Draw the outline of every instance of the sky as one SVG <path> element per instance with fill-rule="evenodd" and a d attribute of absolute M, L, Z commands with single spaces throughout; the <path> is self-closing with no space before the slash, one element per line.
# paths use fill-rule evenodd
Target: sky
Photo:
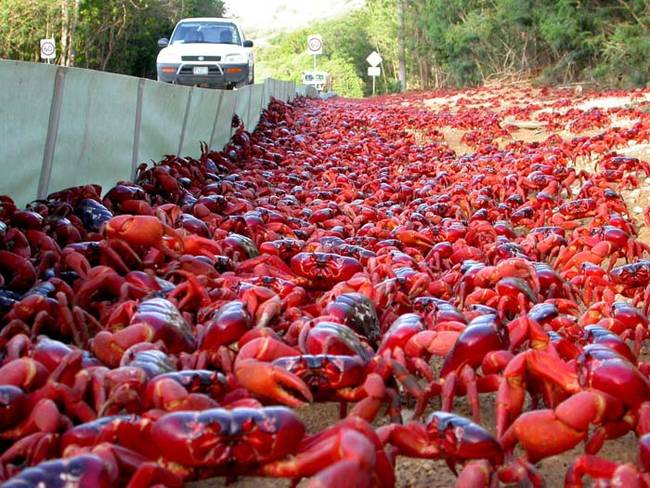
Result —
<path fill-rule="evenodd" d="M 364 0 L 225 0 L 228 16 L 233 16 L 239 19 L 248 38 L 255 35 L 261 38 L 267 37 L 274 33 L 282 32 L 303 27 L 314 20 L 326 19 L 343 15 L 347 12 L 364 4 Z"/>

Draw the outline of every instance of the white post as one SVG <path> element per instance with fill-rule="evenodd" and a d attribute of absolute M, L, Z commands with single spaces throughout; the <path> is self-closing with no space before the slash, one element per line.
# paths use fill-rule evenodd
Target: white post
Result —
<path fill-rule="evenodd" d="M 370 66 L 368 69 L 368 75 L 372 77 L 372 95 L 374 96 L 376 93 L 376 77 L 381 74 L 381 69 L 377 66 L 381 64 L 382 60 L 381 56 L 374 50 L 366 59 Z"/>

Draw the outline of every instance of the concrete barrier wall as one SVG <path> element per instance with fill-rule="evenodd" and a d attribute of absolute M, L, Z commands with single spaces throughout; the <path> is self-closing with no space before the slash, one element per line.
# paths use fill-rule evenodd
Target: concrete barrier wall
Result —
<path fill-rule="evenodd" d="M 198 155 L 200 141 L 220 150 L 228 141 L 232 133 L 231 122 L 233 114 L 239 115 L 248 131 L 253 131 L 272 97 L 289 102 L 298 95 L 309 96 L 308 90 L 293 83 L 269 79 L 262 84 L 252 85 L 235 91 L 213 90 L 165 84 L 145 79 L 89 70 L 0 59 L 0 195 L 10 195 L 20 207 L 31 201 L 67 187 L 90 183 L 100 184 L 105 192 L 119 180 L 131 180 L 138 163 L 160 160 L 165 154 Z"/>

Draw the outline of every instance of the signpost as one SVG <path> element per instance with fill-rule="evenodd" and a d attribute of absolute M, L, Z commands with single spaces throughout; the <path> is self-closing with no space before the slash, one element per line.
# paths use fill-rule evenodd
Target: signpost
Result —
<path fill-rule="evenodd" d="M 305 85 L 309 85 L 315 87 L 319 91 L 329 91 L 331 88 L 331 77 L 328 72 L 320 71 L 313 71 L 311 72 L 304 72 L 302 78 L 302 83 Z"/>
<path fill-rule="evenodd" d="M 56 50 L 55 39 L 40 39 L 40 53 L 41 59 L 45 59 L 49 65 L 50 61 L 56 59 Z"/>
<path fill-rule="evenodd" d="M 379 66 L 383 60 L 381 56 L 374 50 L 365 60 L 371 65 L 368 69 L 368 75 L 372 77 L 372 92 L 375 96 L 376 82 L 376 78 L 381 75 L 381 69 Z"/>
<path fill-rule="evenodd" d="M 316 71 L 316 56 L 322 55 L 323 51 L 323 44 L 321 36 L 317 35 L 309 35 L 307 41 L 308 50 L 309 54 L 313 55 L 314 65 L 314 71 Z"/>

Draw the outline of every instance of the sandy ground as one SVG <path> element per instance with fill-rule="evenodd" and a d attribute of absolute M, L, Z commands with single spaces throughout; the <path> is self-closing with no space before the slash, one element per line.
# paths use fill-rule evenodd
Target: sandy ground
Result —
<path fill-rule="evenodd" d="M 547 127 L 547 123 L 536 119 L 543 114 L 564 114 L 573 109 L 584 111 L 595 110 L 610 111 L 610 122 L 607 127 L 631 128 L 639 120 L 617 116 L 615 110 L 643 106 L 647 107 L 650 100 L 650 93 L 641 94 L 635 97 L 627 96 L 590 97 L 575 93 L 576 103 L 561 107 L 552 106 L 556 101 L 550 98 L 541 102 L 533 98 L 541 91 L 532 89 L 533 103 L 542 107 L 521 118 L 511 115 L 505 115 L 501 120 L 501 126 L 512 126 L 509 137 L 498 138 L 494 141 L 502 148 L 514 141 L 541 142 L 553 135 L 557 135 L 566 140 L 579 136 L 594 136 L 602 133 L 604 129 L 595 128 L 577 131 L 572 131 L 569 123 L 563 130 L 552 130 Z M 465 94 L 457 94 L 446 97 L 437 97 L 424 100 L 422 104 L 432 111 L 443 110 L 453 112 L 463 109 L 491 110 L 498 113 L 516 107 L 524 107 L 532 102 L 530 96 L 517 95 L 517 91 L 506 88 L 501 91 L 479 92 L 470 91 Z M 650 228 L 646 226 L 641 212 L 650 205 L 650 178 L 646 178 L 638 189 L 620 191 L 639 229 L 639 240 L 650 245 Z M 472 148 L 463 142 L 462 138 L 467 131 L 451 127 L 442 127 L 438 130 L 443 134 L 445 143 L 459 155 L 472 152 Z M 639 144 L 632 142 L 628 145 L 615 148 L 619 154 L 638 158 L 650 162 L 650 143 Z M 427 140 L 415 130 L 417 143 L 423 143 Z M 590 169 L 590 162 L 583 162 L 585 168 Z"/>
<path fill-rule="evenodd" d="M 501 148 L 513 141 L 542 142 L 555 133 L 563 138 L 572 138 L 581 135 L 594 136 L 604 129 L 592 129 L 576 132 L 567 127 L 563 130 L 548 130 L 547 124 L 535 118 L 547 112 L 562 114 L 573 108 L 582 110 L 623 108 L 650 101 L 650 93 L 636 98 L 619 96 L 588 98 L 576 93 L 577 102 L 569 106 L 553 107 L 554 100 L 547 98 L 541 102 L 536 99 L 534 90 L 532 101 L 540 107 L 523 118 L 507 115 L 502 118 L 502 125 L 515 126 L 508 137 L 496 141 Z M 447 97 L 437 97 L 424 100 L 421 104 L 433 111 L 443 110 L 451 112 L 470 109 L 501 111 L 531 103 L 531 96 L 518 96 L 506 88 L 503 92 L 495 91 L 472 90 Z M 443 461 L 422 460 L 400 457 L 396 465 L 397 487 L 449 487 L 455 485 L 455 477 Z M 562 455 L 549 458 L 536 465 L 549 487 L 562 486 L 567 468 L 574 458 L 584 452 L 581 444 L 573 450 Z M 650 229 L 644 225 L 640 209 L 650 206 L 650 177 L 638 189 L 621 192 L 634 216 L 639 227 L 639 239 L 650 244 Z M 338 404 L 328 403 L 313 405 L 298 411 L 311 433 L 317 432 L 339 420 Z M 194 488 L 214 488 L 224 486 L 239 488 L 269 488 L 290 486 L 290 481 L 248 477 L 243 477 L 228 486 L 222 477 L 189 484 Z M 599 455 L 618 462 L 634 462 L 636 457 L 636 441 L 632 433 L 620 439 L 607 442 Z M 461 140 L 466 131 L 451 127 L 438 127 L 443 137 L 435 141 L 445 143 L 459 155 L 472 152 L 472 148 Z M 495 424 L 495 394 L 485 394 L 481 396 L 482 424 L 491 430 Z M 650 161 L 650 144 L 639 144 L 618 148 L 619 153 Z M 630 128 L 636 121 L 613 115 L 609 126 Z M 456 399 L 454 413 L 470 416 L 465 399 Z M 424 135 L 413 129 L 406 129 L 415 135 L 417 144 L 429 142 Z M 405 102 L 401 105 L 419 105 L 420 103 Z M 384 416 L 378 423 L 386 421 Z M 437 408 L 434 402 L 431 409 Z M 299 486 L 305 486 L 304 480 Z"/>

